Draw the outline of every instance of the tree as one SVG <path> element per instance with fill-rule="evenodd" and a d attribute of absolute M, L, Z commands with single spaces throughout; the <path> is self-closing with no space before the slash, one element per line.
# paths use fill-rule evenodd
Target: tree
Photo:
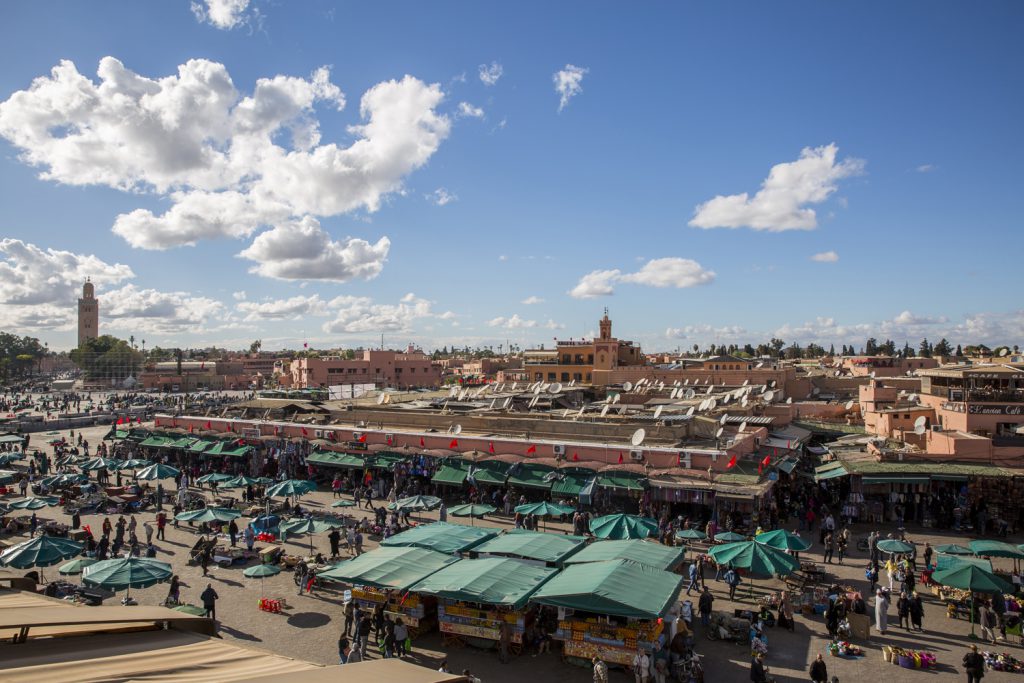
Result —
<path fill-rule="evenodd" d="M 864 348 L 864 354 L 868 356 L 873 356 L 878 355 L 878 347 L 877 340 L 872 337 L 867 339 Z"/>
<path fill-rule="evenodd" d="M 784 353 L 785 359 L 797 359 L 801 358 L 802 354 L 802 349 L 799 344 L 795 343 L 786 348 Z"/>
<path fill-rule="evenodd" d="M 69 354 L 70 358 L 90 379 L 114 381 L 120 381 L 137 373 L 143 362 L 142 354 L 132 349 L 127 341 L 108 335 L 89 339 Z"/>
<path fill-rule="evenodd" d="M 879 347 L 880 354 L 890 356 L 896 356 L 896 351 L 895 344 L 892 340 L 888 339 Z"/>
<path fill-rule="evenodd" d="M 955 355 L 958 359 L 963 357 L 963 351 L 961 345 L 958 344 L 955 351 Z"/>
<path fill-rule="evenodd" d="M 262 340 L 257 339 L 250 344 L 249 351 L 250 354 L 254 355 L 259 353 L 262 347 Z"/>
<path fill-rule="evenodd" d="M 933 350 L 934 354 L 940 356 L 944 357 L 952 355 L 952 348 L 948 341 L 943 337 L 935 346 Z"/>
<path fill-rule="evenodd" d="M 928 343 L 927 337 L 921 341 L 919 348 L 919 356 L 923 358 L 931 358 L 933 353 L 932 346 Z"/>
<path fill-rule="evenodd" d="M 772 351 L 772 355 L 776 357 L 781 357 L 781 352 L 785 346 L 785 342 L 782 340 L 774 337 L 770 340 L 769 345 Z"/>
<path fill-rule="evenodd" d="M 834 344 L 831 344 L 828 353 L 829 357 L 833 357 L 837 354 L 835 354 L 835 349 Z"/>

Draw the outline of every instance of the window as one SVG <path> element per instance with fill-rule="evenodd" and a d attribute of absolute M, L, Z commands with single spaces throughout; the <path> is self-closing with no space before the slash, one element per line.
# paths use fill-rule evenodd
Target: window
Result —
<path fill-rule="evenodd" d="M 586 380 L 588 383 L 591 382 L 591 373 L 587 373 L 586 376 Z"/>
<path fill-rule="evenodd" d="M 572 379 L 576 381 L 582 381 L 582 373 L 573 373 L 573 375 Z"/>
<path fill-rule="evenodd" d="M 589 364 L 593 364 L 594 360 L 594 354 L 588 354 L 587 359 L 587 363 Z"/>
<path fill-rule="evenodd" d="M 570 376 L 568 372 L 562 372 L 561 375 L 561 381 L 566 382 L 568 382 Z"/>
<path fill-rule="evenodd" d="M 556 379 L 556 373 L 554 372 L 549 372 L 547 378 L 548 381 L 555 381 Z"/>

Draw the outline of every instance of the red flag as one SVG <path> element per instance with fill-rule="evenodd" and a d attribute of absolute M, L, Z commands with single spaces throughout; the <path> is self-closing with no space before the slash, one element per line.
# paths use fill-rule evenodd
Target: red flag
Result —
<path fill-rule="evenodd" d="M 536 453 L 536 449 L 537 450 L 535 445 L 531 444 L 525 453 L 529 454 Z"/>
<path fill-rule="evenodd" d="M 727 464 L 727 468 L 731 468 L 735 466 L 737 461 L 737 456 L 733 455 L 732 457 Z"/>
<path fill-rule="evenodd" d="M 233 432 L 234 428 L 233 422 L 232 424 L 230 421 L 227 425 L 227 431 L 229 432 Z"/>
<path fill-rule="evenodd" d="M 237 446 L 241 446 L 245 445 L 245 440 L 242 438 L 240 438 L 236 440 L 236 444 Z"/>
<path fill-rule="evenodd" d="M 618 463 L 621 464 L 624 462 L 623 455 L 621 451 L 620 451 L 618 455 Z"/>
<path fill-rule="evenodd" d="M 308 432 L 306 428 L 304 426 L 301 430 L 303 436 L 308 436 Z"/>
<path fill-rule="evenodd" d="M 419 442 L 420 442 L 420 446 L 421 448 L 425 447 L 425 441 L 423 437 L 420 437 Z"/>
<path fill-rule="evenodd" d="M 386 434 L 386 442 L 388 446 L 391 446 L 392 444 L 392 437 L 389 433 L 387 436 Z"/>
<path fill-rule="evenodd" d="M 154 426 L 158 427 L 159 425 L 160 427 L 160 423 L 159 419 L 155 419 Z"/>
<path fill-rule="evenodd" d="M 761 462 L 762 465 L 766 467 L 770 464 L 771 459 L 771 455 L 766 455 L 764 459 Z"/>
<path fill-rule="evenodd" d="M 367 439 L 367 435 L 365 433 L 361 433 L 358 439 L 358 441 L 362 443 L 366 443 Z"/>
<path fill-rule="evenodd" d="M 117 425 L 120 425 L 124 423 L 124 419 L 123 417 L 119 417 L 116 422 Z"/>
<path fill-rule="evenodd" d="M 579 460 L 579 458 L 578 453 L 574 452 L 573 456 L 573 460 L 578 462 Z"/>
<path fill-rule="evenodd" d="M 329 440 L 334 441 L 336 440 L 336 436 L 335 432 L 331 431 L 329 432 L 325 432 L 325 435 Z"/>
<path fill-rule="evenodd" d="M 278 426 L 274 426 L 274 435 L 276 435 L 280 434 L 280 429 Z"/>
<path fill-rule="evenodd" d="M 493 442 L 489 442 L 489 449 L 488 447 L 489 453 L 495 453 Z"/>
<path fill-rule="evenodd" d="M 136 422 L 137 424 L 141 424 L 142 422 L 141 417 L 137 417 Z"/>
<path fill-rule="evenodd" d="M 458 447 L 458 443 L 457 439 L 452 439 L 449 445 L 449 449 L 454 449 Z"/>
<path fill-rule="evenodd" d="M 212 428 L 212 426 L 211 421 L 207 421 L 205 427 L 207 430 L 211 430 Z"/>
<path fill-rule="evenodd" d="M 189 425 L 189 433 L 193 433 L 194 431 L 194 425 Z"/>

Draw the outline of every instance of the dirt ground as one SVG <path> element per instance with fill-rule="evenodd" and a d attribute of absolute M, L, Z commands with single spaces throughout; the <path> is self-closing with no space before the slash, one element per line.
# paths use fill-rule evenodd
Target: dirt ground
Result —
<path fill-rule="evenodd" d="M 220 635 L 244 645 L 323 664 L 337 663 L 337 639 L 343 626 L 341 594 L 326 590 L 312 596 L 298 595 L 289 570 L 265 581 L 265 594 L 286 597 L 290 608 L 278 615 L 257 610 L 261 582 L 242 577 L 243 565 L 225 569 L 213 567 L 206 579 L 198 566 L 188 564 L 188 551 L 196 540 L 195 532 L 184 525 L 178 530 L 168 525 L 165 542 L 157 542 L 160 560 L 171 563 L 183 582 L 182 601 L 194 603 L 209 582 L 220 595 L 217 607 Z M 924 633 L 908 633 L 899 628 L 894 606 L 890 610 L 890 629 L 884 637 L 872 630 L 871 640 L 860 643 L 867 656 L 853 660 L 830 657 L 824 647 L 828 644 L 822 617 L 797 615 L 794 633 L 768 628 L 769 653 L 765 662 L 778 682 L 808 681 L 807 668 L 819 652 L 825 654 L 830 676 L 837 675 L 842 683 L 859 680 L 952 680 L 964 677 L 960 663 L 969 641 L 970 625 L 964 620 L 948 620 L 945 609 L 930 592 L 922 591 L 925 600 Z M 412 661 L 435 668 L 446 658 L 452 671 L 468 668 L 485 683 L 529 680 L 535 683 L 580 683 L 593 680 L 590 671 L 561 662 L 558 651 L 538 657 L 523 655 L 502 666 L 493 652 L 465 648 L 443 651 L 437 632 L 415 640 Z M 749 651 L 746 646 L 708 640 L 697 621 L 697 649 L 704 657 L 706 681 L 748 681 Z M 929 649 L 938 655 L 939 668 L 931 671 L 901 669 L 883 661 L 881 648 L 884 644 Z M 751 606 L 762 591 L 781 587 L 778 581 L 755 581 L 752 596 L 744 585 L 731 603 L 724 583 L 713 581 L 713 571 L 707 581 L 715 597 L 715 610 Z M 867 591 L 864 575 L 865 554 L 855 549 L 843 564 L 828 567 L 840 582 Z M 922 530 L 907 535 L 919 545 L 970 541 L 967 537 Z M 140 604 L 159 605 L 167 594 L 166 584 L 131 591 Z M 330 492 L 318 492 L 302 497 L 302 504 L 316 510 L 327 510 L 332 500 Z M 999 644 L 996 649 L 1024 659 L 1024 651 L 1017 637 Z M 308 536 L 289 540 L 287 545 L 295 555 L 309 548 Z M 478 520 L 477 524 L 509 529 L 511 522 L 499 516 Z M 108 427 L 97 427 L 83 430 L 90 443 L 97 444 Z M 1015 681 L 1015 674 L 988 671 L 985 681 Z M 40 517 L 68 521 L 59 507 L 40 511 Z M 101 515 L 83 516 L 82 523 L 97 529 L 103 524 Z M 326 535 L 314 537 L 315 546 L 329 555 Z M 871 529 L 864 524 L 853 527 L 854 539 L 864 537 Z M 632 674 L 613 670 L 612 681 L 632 681 Z M 140 513 L 140 523 L 154 519 L 155 512 Z M 567 532 L 565 525 L 549 524 L 548 531 Z M 42 446 L 43 435 L 36 434 L 31 445 Z M 803 556 L 820 561 L 815 548 Z M 50 568 L 45 575 L 56 576 L 56 568 Z M 423 515 L 436 520 L 436 512 Z M 1008 539 L 1016 544 L 1024 539 Z"/>

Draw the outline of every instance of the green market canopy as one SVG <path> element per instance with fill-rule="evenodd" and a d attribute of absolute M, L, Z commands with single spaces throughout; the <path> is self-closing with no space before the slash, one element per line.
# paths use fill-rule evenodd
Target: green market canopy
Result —
<path fill-rule="evenodd" d="M 244 445 L 239 445 L 237 440 L 229 441 L 218 441 L 204 452 L 205 455 L 228 456 L 239 457 L 244 456 L 252 450 L 251 447 Z"/>
<path fill-rule="evenodd" d="M 409 546 L 425 548 L 448 554 L 466 551 L 497 535 L 498 530 L 441 522 L 417 526 L 382 541 L 381 545 L 387 547 L 404 547 Z"/>
<path fill-rule="evenodd" d="M 132 587 L 139 588 L 148 587 L 167 580 L 172 576 L 172 565 L 147 558 L 137 558 L 131 557 L 106 560 L 95 563 L 85 568 L 82 575 L 85 584 L 99 587 L 114 591 Z"/>
<path fill-rule="evenodd" d="M 540 464 L 523 462 L 512 466 L 506 483 L 511 486 L 544 490 L 552 489 L 552 481 L 549 475 L 556 470 L 549 466 Z"/>
<path fill-rule="evenodd" d="M 630 472 L 620 471 L 609 471 L 598 474 L 596 484 L 600 487 L 635 492 L 639 492 L 644 490 L 645 475 Z"/>
<path fill-rule="evenodd" d="M 878 542 L 877 547 L 880 551 L 888 553 L 909 553 L 913 551 L 915 547 L 911 543 L 897 539 L 886 539 Z"/>
<path fill-rule="evenodd" d="M 408 590 L 411 586 L 450 564 L 460 561 L 457 557 L 418 547 L 380 547 L 348 561 L 342 562 L 318 573 L 319 577 L 382 589 Z"/>
<path fill-rule="evenodd" d="M 980 556 L 1012 558 L 1017 559 L 1024 558 L 1024 551 L 1014 545 L 1000 541 L 983 539 L 981 540 L 973 540 L 968 544 L 970 548 L 975 554 Z"/>
<path fill-rule="evenodd" d="M 754 538 L 755 542 L 781 550 L 789 550 L 799 552 L 808 550 L 812 544 L 799 536 L 783 529 L 779 529 L 758 534 Z"/>
<path fill-rule="evenodd" d="M 183 512 L 175 516 L 175 520 L 180 521 L 205 523 L 214 522 L 220 522 L 225 523 L 240 517 L 241 513 L 235 510 L 224 508 L 212 508 L 209 507 L 198 510 Z"/>
<path fill-rule="evenodd" d="M 145 468 L 136 472 L 136 478 L 146 480 L 172 479 L 176 477 L 180 474 L 180 470 L 171 466 L 159 463 Z"/>
<path fill-rule="evenodd" d="M 498 509 L 493 506 L 488 504 L 460 504 L 452 507 L 448 509 L 448 513 L 453 516 L 460 517 L 464 516 L 481 517 L 487 514 L 493 513 Z"/>
<path fill-rule="evenodd" d="M 402 511 L 406 510 L 413 511 L 419 511 L 432 510 L 438 508 L 442 503 L 441 499 L 433 496 L 417 495 L 397 500 L 395 503 L 390 503 L 387 507 L 388 510 Z"/>
<path fill-rule="evenodd" d="M 329 467 L 334 467 L 354 469 L 362 469 L 366 466 L 366 462 L 363 457 L 356 455 L 331 451 L 315 451 L 306 458 L 307 463 Z"/>
<path fill-rule="evenodd" d="M 313 481 L 292 479 L 283 481 L 268 488 L 265 494 L 269 497 L 282 497 L 302 495 L 316 490 L 316 485 Z"/>
<path fill-rule="evenodd" d="M 84 547 L 83 543 L 64 538 L 48 536 L 39 536 L 13 546 L 0 553 L 0 565 L 9 566 L 19 569 L 26 569 L 32 567 L 47 567 L 79 555 Z"/>
<path fill-rule="evenodd" d="M 525 515 L 534 515 L 539 517 L 556 516 L 571 514 L 576 510 L 572 507 L 559 505 L 545 501 L 534 503 L 528 503 L 514 507 L 515 512 Z"/>
<path fill-rule="evenodd" d="M 479 484 L 484 484 L 497 486 L 501 486 L 505 484 L 508 476 L 509 464 L 500 461 L 490 460 L 470 465 L 469 473 L 466 478 Z"/>
<path fill-rule="evenodd" d="M 677 599 L 684 580 L 682 576 L 632 561 L 621 559 L 612 561 L 577 564 L 569 566 L 539 589 L 532 597 L 532 601 L 542 604 L 568 608 L 597 614 L 642 619 L 656 619 L 665 615 Z"/>
<path fill-rule="evenodd" d="M 582 489 L 597 477 L 597 473 L 593 470 L 575 467 L 573 468 L 565 468 L 557 470 L 557 478 L 552 482 L 551 491 L 553 497 L 566 496 L 578 497 Z"/>
<path fill-rule="evenodd" d="M 466 480 L 468 473 L 468 463 L 463 463 L 454 462 L 444 464 L 439 468 L 430 481 L 435 484 L 454 486 L 462 486 Z"/>
<path fill-rule="evenodd" d="M 567 565 L 624 559 L 663 570 L 671 570 L 683 562 L 686 548 L 680 547 L 671 547 L 643 540 L 607 540 L 593 542 L 566 560 Z"/>
<path fill-rule="evenodd" d="M 705 540 L 708 536 L 703 532 L 696 529 L 687 529 L 685 530 L 680 530 L 675 533 L 676 538 L 687 540 Z"/>
<path fill-rule="evenodd" d="M 603 539 L 640 539 L 657 534 L 658 528 L 657 521 L 653 519 L 629 514 L 618 513 L 596 518 L 590 523 L 590 529 L 594 536 Z"/>
<path fill-rule="evenodd" d="M 553 534 L 524 530 L 514 530 L 500 535 L 474 548 L 473 551 L 480 554 L 508 556 L 553 563 L 560 563 L 581 549 L 585 543 L 585 539 L 575 536 Z"/>
<path fill-rule="evenodd" d="M 544 567 L 515 559 L 490 557 L 473 560 L 462 560 L 451 564 L 414 585 L 410 590 L 448 599 L 488 605 L 506 606 L 515 609 L 522 608 L 537 589 L 557 573 L 557 569 Z"/>
<path fill-rule="evenodd" d="M 713 547 L 709 550 L 709 554 L 719 566 L 730 566 L 746 570 L 751 574 L 759 576 L 785 576 L 799 569 L 800 563 L 796 558 L 772 547 L 761 544 L 754 541 L 741 541 Z"/>
<path fill-rule="evenodd" d="M 214 441 L 203 439 L 198 439 L 188 447 L 188 451 L 194 453 L 202 453 L 208 448 L 214 445 Z"/>

